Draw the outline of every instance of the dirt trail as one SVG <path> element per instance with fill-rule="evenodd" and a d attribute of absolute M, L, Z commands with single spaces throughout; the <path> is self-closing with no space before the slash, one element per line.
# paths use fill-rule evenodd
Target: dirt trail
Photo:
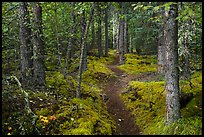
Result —
<path fill-rule="evenodd" d="M 119 77 L 109 80 L 111 81 L 107 82 L 104 88 L 106 94 L 109 99 L 108 100 L 106 103 L 109 113 L 116 122 L 116 131 L 114 131 L 113 135 L 139 135 L 140 133 L 140 131 L 137 125 L 135 125 L 135 121 L 133 117 L 131 115 L 129 111 L 125 108 L 123 103 L 119 96 L 125 89 L 127 86 L 128 82 L 135 78 L 133 75 L 130 75 L 121 70 L 117 68 L 118 64 L 118 56 L 115 61 L 110 65 L 108 65 L 108 69 L 109 68 Z"/>

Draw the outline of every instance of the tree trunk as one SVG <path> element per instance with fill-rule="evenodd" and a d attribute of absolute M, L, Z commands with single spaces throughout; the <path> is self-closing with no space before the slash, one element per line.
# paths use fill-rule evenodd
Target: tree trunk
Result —
<path fill-rule="evenodd" d="M 25 2 L 21 2 L 19 6 L 19 20 L 20 30 L 19 35 L 21 44 L 20 45 L 20 52 L 21 64 L 22 82 L 23 87 L 26 88 L 32 86 L 32 77 L 33 73 L 32 66 L 32 58 L 31 60 L 32 54 L 31 36 L 30 22 L 28 9 L 27 8 L 28 4 Z"/>
<path fill-rule="evenodd" d="M 95 27 L 94 23 L 95 25 L 94 19 L 93 17 L 92 26 L 92 40 L 91 49 L 93 49 L 94 48 L 96 44 L 95 35 Z"/>
<path fill-rule="evenodd" d="M 108 3 L 107 6 L 105 9 L 105 57 L 109 56 L 108 55 Z"/>
<path fill-rule="evenodd" d="M 125 50 L 124 43 L 124 19 L 121 18 L 119 22 L 119 63 L 120 65 L 124 64 L 125 60 L 124 55 Z M 120 6 L 122 10 L 121 13 L 122 16 L 124 12 L 123 4 L 124 3 L 120 2 Z"/>
<path fill-rule="evenodd" d="M 129 52 L 132 53 L 133 53 L 133 48 L 132 41 L 132 37 L 133 36 L 129 35 L 130 36 L 129 41 Z"/>
<path fill-rule="evenodd" d="M 111 48 L 115 49 L 116 47 L 116 35 L 115 37 L 116 32 L 114 31 L 118 30 L 116 28 L 116 16 L 115 18 L 116 14 L 115 12 L 113 15 L 113 22 L 112 27 L 113 25 L 112 32 L 113 36 L 112 34 L 113 38 L 112 40 L 113 42 L 113 47 Z"/>
<path fill-rule="evenodd" d="M 64 77 L 66 78 L 68 73 L 67 70 L 67 68 L 69 68 L 71 64 L 71 59 L 73 55 L 72 54 L 72 49 L 76 39 L 75 40 L 74 36 L 68 38 L 68 42 L 66 54 L 65 63 L 63 73 Z M 73 23 L 75 23 L 75 15 L 73 11 L 71 14 L 71 18 L 72 22 L 74 25 L 72 26 L 71 30 L 71 34 L 76 34 L 76 24 Z M 74 8 L 75 2 L 71 2 L 72 8 Z"/>
<path fill-rule="evenodd" d="M 179 81 L 178 62 L 178 26 L 176 18 L 178 13 L 177 4 L 172 4 L 169 11 L 165 11 L 166 23 L 164 30 L 165 43 L 166 53 L 166 57 L 165 78 L 166 84 L 165 88 L 166 96 L 166 124 L 169 124 L 179 119 L 180 117 L 180 112 L 179 93 Z"/>
<path fill-rule="evenodd" d="M 88 49 L 87 44 L 85 41 L 84 45 L 85 44 L 83 53 L 84 55 L 83 54 L 83 58 L 82 65 L 83 63 L 82 68 L 82 74 L 87 68 L 87 47 Z M 81 31 L 82 35 L 81 40 L 81 46 L 83 42 L 84 33 L 85 35 L 86 23 L 85 16 L 85 12 L 82 13 L 81 22 Z"/>
<path fill-rule="evenodd" d="M 160 26 L 160 32 L 159 30 L 160 34 L 158 40 L 158 47 L 157 62 L 157 72 L 160 74 L 164 74 L 165 66 L 165 49 L 164 45 L 165 47 L 164 42 L 164 26 L 165 22 L 163 18 L 161 25 Z M 164 16 L 164 9 L 163 7 L 159 10 L 161 11 L 160 14 Z"/>
<path fill-rule="evenodd" d="M 32 11 L 33 11 L 33 44 L 33 52 L 34 58 L 33 62 L 34 70 L 34 83 L 36 87 L 36 89 L 44 90 L 45 86 L 45 79 L 44 56 L 44 49 L 43 45 L 44 45 L 43 41 L 42 24 L 42 8 L 38 2 L 34 2 L 36 3 L 33 3 L 33 7 Z"/>
<path fill-rule="evenodd" d="M 123 13 L 124 11 L 123 15 L 125 16 L 124 21 L 124 53 L 128 53 L 128 27 L 126 15 L 127 9 L 126 3 L 124 7 L 123 5 Z"/>
<path fill-rule="evenodd" d="M 127 32 L 128 34 L 127 29 L 127 22 L 125 20 L 124 25 L 124 53 L 128 53 L 128 38 L 127 40 L 128 36 Z"/>
<path fill-rule="evenodd" d="M 76 93 L 76 98 L 80 98 L 81 80 L 82 82 L 82 71 L 83 63 L 84 53 L 85 47 L 85 43 L 87 36 L 90 23 L 92 20 L 93 13 L 95 5 L 93 2 L 91 13 L 90 16 L 88 24 L 87 22 L 86 25 L 83 35 L 84 34 L 82 37 L 81 50 L 80 59 L 79 68 L 78 79 L 78 83 Z"/>
<path fill-rule="evenodd" d="M 101 16 L 101 9 L 99 5 L 100 4 L 97 5 L 98 11 L 98 56 L 101 57 L 103 56 L 102 45 L 101 31 L 101 23 L 102 25 Z"/>

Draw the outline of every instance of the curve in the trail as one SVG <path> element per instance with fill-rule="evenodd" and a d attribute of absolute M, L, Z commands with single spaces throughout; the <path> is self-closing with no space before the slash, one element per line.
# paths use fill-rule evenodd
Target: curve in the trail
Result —
<path fill-rule="evenodd" d="M 135 121 L 133 117 L 130 112 L 126 109 L 122 101 L 119 96 L 124 90 L 130 80 L 131 80 L 135 77 L 132 75 L 126 74 L 125 72 L 117 68 L 118 64 L 117 66 L 118 56 L 113 64 L 109 65 L 108 64 L 108 68 L 112 70 L 117 76 L 117 77 L 112 79 L 108 82 L 106 84 L 104 88 L 105 93 L 109 99 L 108 100 L 106 103 L 109 113 L 115 121 L 116 123 L 116 131 L 114 131 L 113 135 L 139 135 L 140 133 L 140 131 L 138 127 L 135 123 Z"/>

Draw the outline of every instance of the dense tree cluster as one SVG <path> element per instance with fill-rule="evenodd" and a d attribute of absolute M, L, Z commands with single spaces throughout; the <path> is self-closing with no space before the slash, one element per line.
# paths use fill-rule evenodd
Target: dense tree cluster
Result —
<path fill-rule="evenodd" d="M 107 57 L 110 49 L 116 49 L 119 55 L 119 65 L 125 64 L 126 59 L 124 55 L 127 53 L 133 53 L 143 55 L 157 55 L 158 73 L 165 76 L 166 86 L 166 117 L 167 124 L 176 120 L 180 117 L 179 88 L 179 79 L 189 79 L 192 73 L 202 69 L 201 65 L 202 53 L 202 14 L 201 16 L 202 7 L 200 2 L 2 2 L 2 70 L 3 78 L 14 75 L 19 79 L 22 85 L 23 89 L 28 89 L 34 91 L 50 91 L 50 87 L 46 87 L 46 71 L 57 71 L 61 73 L 68 82 L 68 76 L 75 76 L 77 79 L 77 88 L 74 93 L 76 98 L 80 98 L 82 75 L 88 68 L 87 63 L 87 55 L 93 55 L 99 57 Z"/>

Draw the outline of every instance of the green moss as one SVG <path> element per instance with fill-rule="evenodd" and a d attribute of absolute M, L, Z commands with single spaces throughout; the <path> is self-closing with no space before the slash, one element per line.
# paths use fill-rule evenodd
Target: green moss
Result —
<path fill-rule="evenodd" d="M 178 121 L 169 125 L 165 125 L 165 121 L 164 117 L 161 117 L 161 118 L 157 120 L 157 122 L 150 125 L 149 128 L 145 129 L 144 132 L 145 134 L 158 135 L 201 135 L 202 133 L 202 118 L 197 116 L 193 116 L 195 117 L 183 118 L 179 119 Z"/>
<path fill-rule="evenodd" d="M 60 107 L 58 111 L 56 111 L 56 117 L 58 121 L 58 126 L 55 127 L 59 132 L 60 133 L 64 135 L 96 135 L 103 134 L 101 135 L 111 134 L 114 127 L 113 123 L 108 114 L 104 106 L 103 102 L 99 99 L 95 100 L 90 97 L 89 97 L 85 99 L 79 98 L 74 98 L 72 99 L 68 102 L 64 101 L 60 102 L 64 104 L 64 106 L 60 105 Z"/>
<path fill-rule="evenodd" d="M 125 56 L 126 60 L 124 65 L 120 65 L 119 68 L 130 74 L 136 74 L 146 72 L 156 72 L 157 70 L 156 61 L 157 61 L 155 56 L 140 55 L 128 53 L 129 54 L 125 54 Z"/>
<path fill-rule="evenodd" d="M 54 92 L 58 94 L 58 95 L 62 95 L 66 97 L 73 96 L 73 92 L 72 94 L 71 91 L 76 89 L 77 82 L 76 81 L 73 77 L 69 76 L 67 76 L 67 81 L 64 77 L 60 72 L 54 71 L 47 71 L 46 74 L 46 87 L 48 87 L 49 92 Z"/>
<path fill-rule="evenodd" d="M 129 86 L 126 93 L 122 94 L 121 97 L 124 101 L 126 106 L 132 113 L 136 117 L 135 121 L 137 125 L 139 125 L 141 129 L 143 134 L 151 134 L 166 135 L 164 134 L 173 135 L 200 135 L 202 130 L 202 76 L 202 72 L 197 72 L 192 75 L 190 80 L 192 84 L 190 87 L 190 82 L 186 81 L 180 81 L 180 88 L 183 92 L 188 93 L 193 93 L 194 97 L 185 107 L 181 109 L 181 117 L 178 121 L 167 126 L 165 124 L 165 93 L 164 89 L 165 83 L 164 81 L 158 82 L 145 82 L 133 81 L 129 82 Z M 151 101 L 154 104 L 150 104 Z"/>
<path fill-rule="evenodd" d="M 49 108 L 41 108 L 40 110 L 36 111 L 36 113 L 39 117 L 41 115 L 45 116 L 52 115 L 53 114 L 53 110 Z"/>

